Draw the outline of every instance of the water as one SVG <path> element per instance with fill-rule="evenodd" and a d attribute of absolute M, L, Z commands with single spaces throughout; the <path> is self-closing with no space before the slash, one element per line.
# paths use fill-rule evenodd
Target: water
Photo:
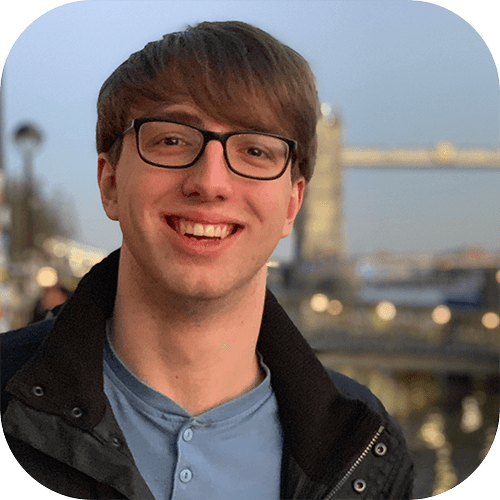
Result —
<path fill-rule="evenodd" d="M 403 428 L 410 452 L 415 463 L 416 475 L 414 498 L 427 498 L 449 490 L 463 481 L 476 470 L 486 455 L 493 441 L 498 423 L 499 398 L 498 393 L 498 374 L 482 375 L 469 373 L 455 374 L 446 373 L 414 372 L 366 369 L 349 366 L 336 367 L 342 372 L 369 387 Z"/>

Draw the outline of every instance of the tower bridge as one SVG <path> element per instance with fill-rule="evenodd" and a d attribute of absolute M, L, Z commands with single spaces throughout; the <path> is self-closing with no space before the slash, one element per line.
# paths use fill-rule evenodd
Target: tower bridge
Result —
<path fill-rule="evenodd" d="M 437 144 L 436 148 L 431 150 L 421 149 L 395 149 L 344 148 L 341 152 L 340 162 L 343 168 L 408 168 L 433 169 L 441 167 L 452 169 L 470 169 L 474 168 L 485 169 L 500 169 L 500 151 L 495 151 L 479 149 L 456 149 L 450 142 L 442 141 Z"/>
<path fill-rule="evenodd" d="M 298 242 L 298 259 L 309 261 L 316 261 L 326 257 L 340 256 L 344 253 L 345 245 L 343 210 L 343 194 L 344 170 L 353 168 L 374 169 L 419 169 L 423 170 L 444 169 L 485 169 L 489 170 L 500 169 L 500 150 L 472 149 L 462 149 L 442 140 L 432 149 L 410 148 L 378 148 L 346 147 L 343 142 L 343 127 L 340 117 L 336 115 L 324 115 L 318 124 L 318 152 L 314 175 L 308 186 L 304 204 L 295 226 Z"/>
<path fill-rule="evenodd" d="M 346 147 L 343 142 L 342 122 L 338 116 L 323 116 L 318 125 L 318 152 L 314 175 L 308 186 L 304 204 L 295 225 L 297 240 L 297 262 L 295 270 L 300 280 L 300 286 L 282 287 L 279 293 L 280 300 L 326 364 L 335 367 L 335 363 L 375 367 L 388 364 L 413 370 L 426 369 L 452 371 L 498 371 L 500 327 L 487 328 L 481 323 L 483 315 L 489 311 L 498 312 L 498 296 L 500 284 L 500 255 L 476 255 L 480 250 L 467 250 L 460 254 L 430 258 L 426 265 L 444 271 L 452 269 L 488 268 L 488 276 L 498 276 L 490 286 L 494 288 L 494 306 L 482 304 L 479 311 L 452 311 L 452 322 L 438 327 L 430 318 L 436 304 L 420 307 L 398 308 L 397 320 L 373 324 L 374 306 L 357 300 L 346 281 L 343 205 L 344 172 L 351 168 L 393 169 L 474 169 L 500 169 L 500 150 L 462 149 L 442 140 L 432 149 L 408 148 L 376 148 Z M 312 295 L 321 291 L 319 285 L 327 282 L 329 277 L 337 290 L 329 296 L 343 302 L 344 311 L 334 318 L 330 314 L 310 311 L 309 302 Z"/>

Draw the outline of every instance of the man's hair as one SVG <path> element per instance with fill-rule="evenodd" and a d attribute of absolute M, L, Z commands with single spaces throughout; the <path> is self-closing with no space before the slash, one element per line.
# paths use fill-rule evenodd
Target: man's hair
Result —
<path fill-rule="evenodd" d="M 191 102 L 214 119 L 247 129 L 259 130 L 284 135 L 297 141 L 298 147 L 293 159 L 292 178 L 297 179 L 301 174 L 308 182 L 312 176 L 317 148 L 316 127 L 320 114 L 315 79 L 308 64 L 302 56 L 264 31 L 243 22 L 229 21 L 225 22 L 203 22 L 182 32 L 167 34 L 160 40 L 148 43 L 142 50 L 133 54 L 111 74 L 100 90 L 97 106 L 98 116 L 96 131 L 97 153 L 107 152 L 113 166 L 118 163 L 122 146 L 121 134 L 130 123 L 132 113 L 146 107 L 163 106 L 181 102 Z"/>

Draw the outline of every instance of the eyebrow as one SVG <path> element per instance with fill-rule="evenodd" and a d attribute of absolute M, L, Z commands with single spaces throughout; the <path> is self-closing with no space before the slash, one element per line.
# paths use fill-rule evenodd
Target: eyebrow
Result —
<path fill-rule="evenodd" d="M 200 128 L 204 128 L 204 123 L 202 118 L 194 114 L 188 112 L 180 111 L 165 111 L 167 112 L 157 113 L 150 117 L 165 120 L 170 120 L 184 123 L 190 125 L 196 126 Z"/>

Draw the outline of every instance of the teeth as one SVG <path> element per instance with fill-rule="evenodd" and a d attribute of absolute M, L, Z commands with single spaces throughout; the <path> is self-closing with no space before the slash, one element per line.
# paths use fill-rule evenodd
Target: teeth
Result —
<path fill-rule="evenodd" d="M 194 233 L 192 233 L 196 236 L 204 236 L 204 229 L 202 225 L 203 224 L 196 223 L 194 227 Z"/>
<path fill-rule="evenodd" d="M 177 220 L 176 228 L 179 233 L 210 238 L 216 238 L 225 239 L 232 231 L 235 225 L 221 224 L 219 225 L 195 223 L 180 219 Z"/>
<path fill-rule="evenodd" d="M 204 236 L 209 237 L 214 237 L 215 235 L 215 229 L 213 225 L 207 225 L 204 232 Z"/>

